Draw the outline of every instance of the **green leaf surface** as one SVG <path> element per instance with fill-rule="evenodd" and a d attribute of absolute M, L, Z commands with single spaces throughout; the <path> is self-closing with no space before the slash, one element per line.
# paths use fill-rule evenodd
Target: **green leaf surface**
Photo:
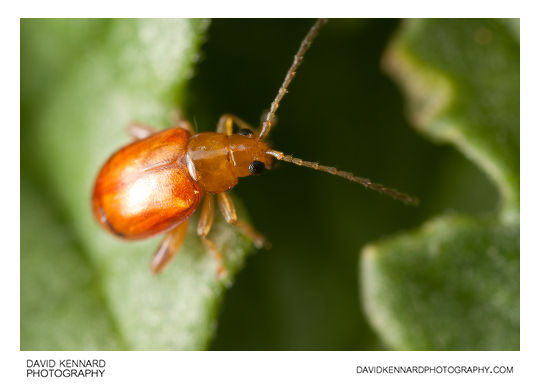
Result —
<path fill-rule="evenodd" d="M 478 350 L 519 349 L 519 25 L 515 21 L 481 20 L 413 20 L 405 23 L 387 51 L 384 64 L 404 90 L 408 100 L 410 118 L 418 129 L 433 140 L 452 143 L 484 171 L 500 190 L 501 206 L 489 216 L 479 218 L 448 214 L 432 220 L 416 231 L 391 238 L 365 247 L 362 253 L 361 273 L 364 305 L 371 323 L 388 345 L 397 349 L 473 349 Z"/>
<path fill-rule="evenodd" d="M 21 287 L 21 350 L 65 350 L 81 348 L 94 349 L 116 349 L 124 347 L 120 335 L 116 332 L 114 320 L 110 317 L 101 294 L 99 277 L 96 272 L 90 265 L 75 236 L 69 228 L 46 203 L 31 183 L 23 179 L 21 186 L 21 200 L 25 202 L 21 207 L 21 255 L 21 269 L 23 276 Z M 84 332 L 80 332 L 83 324 L 87 327 Z"/>
<path fill-rule="evenodd" d="M 160 239 L 137 242 L 125 242 L 112 237 L 97 225 L 91 214 L 90 196 L 95 176 L 106 159 L 117 149 L 130 141 L 125 129 L 128 122 L 137 121 L 161 129 L 169 126 L 174 109 L 183 104 L 187 80 L 191 78 L 208 21 L 203 20 L 22 20 L 21 25 L 21 61 L 22 119 L 21 142 L 22 183 L 21 268 L 21 349 L 205 349 L 214 331 L 218 307 L 226 287 L 243 263 L 252 246 L 251 242 L 218 218 L 211 235 L 227 257 L 229 280 L 225 284 L 216 279 L 214 262 L 194 232 L 197 215 L 192 219 L 186 241 L 180 253 L 164 272 L 156 276 L 149 273 L 150 258 Z"/>

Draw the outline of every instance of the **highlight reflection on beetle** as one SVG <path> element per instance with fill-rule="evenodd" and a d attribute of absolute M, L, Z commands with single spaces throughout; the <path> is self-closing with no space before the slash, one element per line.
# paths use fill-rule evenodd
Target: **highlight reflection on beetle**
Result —
<path fill-rule="evenodd" d="M 197 229 L 197 233 L 215 258 L 217 275 L 222 278 L 226 272 L 222 254 L 214 242 L 208 238 L 214 220 L 214 197 L 221 212 L 228 223 L 237 227 L 259 247 L 264 246 L 267 240 L 247 223 L 238 219 L 234 205 L 227 192 L 238 183 L 238 178 L 259 174 L 270 167 L 275 159 L 333 174 L 355 182 L 409 204 L 416 204 L 416 199 L 395 190 L 343 171 L 299 159 L 270 148 L 264 140 L 270 131 L 280 102 L 305 54 L 319 30 L 326 21 L 321 19 L 316 22 L 303 41 L 260 129 L 253 128 L 246 122 L 232 114 L 225 114 L 219 120 L 216 132 L 206 132 L 195 134 L 190 123 L 179 116 L 173 128 L 156 133 L 152 128 L 138 124 L 129 125 L 128 131 L 136 141 L 120 149 L 105 163 L 97 177 L 93 195 L 93 207 L 94 215 L 104 228 L 116 235 L 126 239 L 142 239 L 162 233 L 166 234 L 151 261 L 152 272 L 159 272 L 170 262 L 181 246 L 187 230 L 189 218 L 202 201 L 201 213 Z M 235 134 L 232 126 L 240 128 Z"/>

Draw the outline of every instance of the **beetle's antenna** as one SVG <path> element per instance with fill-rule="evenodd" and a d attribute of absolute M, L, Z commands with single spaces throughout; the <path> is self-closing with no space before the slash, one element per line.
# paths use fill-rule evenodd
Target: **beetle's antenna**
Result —
<path fill-rule="evenodd" d="M 267 136 L 271 129 L 272 121 L 279 106 L 281 100 L 287 92 L 288 87 L 295 75 L 297 69 L 301 63 L 306 52 L 320 29 L 327 21 L 327 19 L 318 19 L 317 21 L 310 30 L 302 42 L 298 51 L 294 57 L 293 63 L 287 73 L 283 83 L 279 90 L 277 95 L 273 102 L 264 122 L 263 122 L 261 130 L 258 137 L 259 140 L 263 140 Z"/>
<path fill-rule="evenodd" d="M 338 170 L 334 167 L 332 167 L 321 165 L 315 162 L 311 162 L 296 158 L 290 155 L 286 155 L 281 152 L 274 150 L 269 150 L 265 153 L 277 159 L 283 161 L 295 164 L 296 165 L 311 168 L 320 171 L 326 172 L 363 185 L 367 188 L 374 190 L 387 195 L 408 205 L 418 205 L 418 199 L 409 195 L 373 182 L 366 178 L 356 176 L 352 173 Z"/>

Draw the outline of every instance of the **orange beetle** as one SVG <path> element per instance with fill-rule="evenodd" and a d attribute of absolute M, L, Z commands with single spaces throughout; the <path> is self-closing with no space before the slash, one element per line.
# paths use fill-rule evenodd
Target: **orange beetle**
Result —
<path fill-rule="evenodd" d="M 227 192 L 237 184 L 239 177 L 259 174 L 276 159 L 330 173 L 361 184 L 409 204 L 416 204 L 416 199 L 397 191 L 337 169 L 302 160 L 272 149 L 263 141 L 270 131 L 278 106 L 306 52 L 320 28 L 327 21 L 321 18 L 311 29 L 303 41 L 260 129 L 256 130 L 239 118 L 230 114 L 223 115 L 218 122 L 217 132 L 194 133 L 188 121 L 180 119 L 174 127 L 155 134 L 152 128 L 136 124 L 129 126 L 128 131 L 137 140 L 118 151 L 105 163 L 97 177 L 93 193 L 93 212 L 100 224 L 110 232 L 125 239 L 142 239 L 165 232 L 165 236 L 151 262 L 152 272 L 159 272 L 169 263 L 182 244 L 187 229 L 189 218 L 202 201 L 202 207 L 197 232 L 216 260 L 218 276 L 225 275 L 222 253 L 208 237 L 214 219 L 214 196 L 217 196 L 218 207 L 228 223 L 236 226 L 260 247 L 266 243 L 265 238 L 245 222 L 238 220 L 234 205 Z M 233 123 L 240 128 L 237 133 L 233 133 Z"/>

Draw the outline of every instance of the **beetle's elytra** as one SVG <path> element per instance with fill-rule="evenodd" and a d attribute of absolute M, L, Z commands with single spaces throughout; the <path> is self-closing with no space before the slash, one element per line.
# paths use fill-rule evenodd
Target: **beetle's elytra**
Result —
<path fill-rule="evenodd" d="M 330 173 L 361 184 L 409 204 L 415 204 L 416 200 L 408 195 L 334 168 L 299 159 L 270 148 L 264 140 L 270 131 L 280 102 L 305 54 L 319 30 L 326 20 L 319 19 L 304 39 L 260 129 L 254 128 L 236 116 L 229 114 L 223 115 L 218 123 L 216 132 L 194 133 L 188 121 L 179 118 L 175 127 L 157 133 L 151 128 L 136 124 L 129 126 L 128 131 L 137 140 L 122 148 L 109 158 L 97 176 L 93 193 L 93 212 L 99 223 L 112 234 L 127 239 L 142 239 L 162 233 L 166 234 L 152 259 L 151 270 L 158 273 L 169 263 L 182 244 L 190 215 L 202 204 L 197 233 L 216 259 L 218 276 L 223 276 L 225 272 L 222 253 L 208 237 L 214 219 L 214 200 L 228 223 L 236 226 L 259 247 L 265 244 L 265 238 L 246 223 L 238 219 L 234 205 L 227 192 L 237 184 L 239 178 L 257 174 L 270 167 L 275 159 Z M 234 134 L 233 125 L 240 129 Z"/>
<path fill-rule="evenodd" d="M 113 233 L 127 239 L 137 239 L 149 237 L 169 229 L 190 216 L 198 206 L 201 198 L 202 189 L 191 177 L 185 164 L 177 160 L 185 157 L 187 143 L 190 137 L 186 130 L 179 128 L 172 128 L 142 140 L 137 141 L 121 149 L 111 157 L 103 167 L 95 183 L 93 206 L 95 215 L 104 226 Z"/>

